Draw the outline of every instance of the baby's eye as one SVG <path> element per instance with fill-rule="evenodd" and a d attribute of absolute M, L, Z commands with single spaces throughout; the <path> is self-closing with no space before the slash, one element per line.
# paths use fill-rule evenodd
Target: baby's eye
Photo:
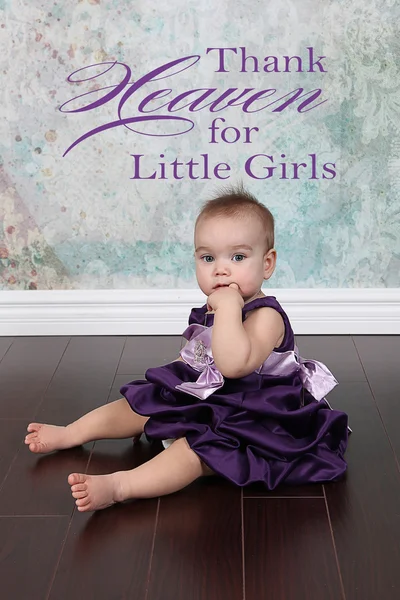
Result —
<path fill-rule="evenodd" d="M 213 262 L 214 259 L 213 258 L 211 255 L 206 255 L 202 257 L 201 256 L 202 261 L 209 263 Z"/>
<path fill-rule="evenodd" d="M 243 261 L 245 258 L 246 257 L 242 254 L 235 254 L 232 259 L 233 260 L 236 262 Z"/>

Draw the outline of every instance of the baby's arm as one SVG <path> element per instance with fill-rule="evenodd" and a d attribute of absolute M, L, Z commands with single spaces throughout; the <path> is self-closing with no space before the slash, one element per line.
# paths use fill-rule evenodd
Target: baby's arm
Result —
<path fill-rule="evenodd" d="M 243 323 L 242 320 L 242 308 L 243 302 L 239 293 L 234 288 L 221 288 L 218 300 L 213 307 L 215 311 L 212 339 L 212 349 L 215 365 L 225 378 L 238 378 L 248 375 L 261 365 L 270 354 L 284 334 L 284 324 L 281 315 L 274 309 L 267 307 L 263 307 L 253 311 Z"/>

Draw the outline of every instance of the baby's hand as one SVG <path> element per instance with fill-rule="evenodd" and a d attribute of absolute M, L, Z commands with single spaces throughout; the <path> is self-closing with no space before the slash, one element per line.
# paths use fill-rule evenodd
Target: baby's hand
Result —
<path fill-rule="evenodd" d="M 216 310 L 227 304 L 238 303 L 241 309 L 244 305 L 244 301 L 238 290 L 239 290 L 237 284 L 233 283 L 226 287 L 220 287 L 218 288 L 210 294 L 207 300 L 207 306 L 208 310 Z"/>

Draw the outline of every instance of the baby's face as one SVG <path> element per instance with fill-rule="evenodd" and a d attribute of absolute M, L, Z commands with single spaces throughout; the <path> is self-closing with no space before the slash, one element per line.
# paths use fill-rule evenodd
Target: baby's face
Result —
<path fill-rule="evenodd" d="M 199 222 L 195 232 L 195 249 L 196 275 L 199 287 L 207 297 L 220 286 L 228 286 L 232 283 L 236 283 L 245 302 L 258 293 L 265 277 L 266 265 L 265 235 L 260 221 L 253 214 L 244 218 L 226 217 L 206 217 Z"/>

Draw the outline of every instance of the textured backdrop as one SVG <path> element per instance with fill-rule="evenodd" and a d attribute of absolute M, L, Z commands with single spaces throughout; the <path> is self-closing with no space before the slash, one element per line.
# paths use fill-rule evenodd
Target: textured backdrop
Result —
<path fill-rule="evenodd" d="M 1 289 L 192 288 L 196 286 L 192 261 L 192 225 L 200 204 L 222 184 L 242 182 L 275 214 L 278 267 L 270 283 L 274 287 L 399 287 L 400 281 L 400 92 L 399 2 L 393 0 L 291 1 L 169 0 L 168 4 L 153 0 L 82 0 L 71 3 L 31 0 L 0 0 L 1 123 L 0 282 Z M 322 90 L 312 109 L 298 100 L 282 108 L 284 102 L 300 87 L 305 93 Z M 201 88 L 217 90 L 201 103 L 191 105 L 201 92 L 173 101 L 180 93 Z M 230 88 L 237 88 L 236 102 L 205 107 Z M 274 89 L 246 106 L 238 95 L 253 87 L 255 92 Z M 166 63 L 194 56 L 184 61 L 139 84 L 146 75 Z M 201 164 L 195 168 L 171 166 L 175 159 L 183 163 L 192 160 Z M 218 179 L 213 170 L 218 162 L 230 166 L 217 172 L 227 179 Z M 152 121 L 132 121 L 138 116 L 156 116 Z M 295 174 L 292 163 L 306 163 Z M 245 169 L 246 161 L 258 154 L 264 155 L 253 160 Z M 284 56 L 300 57 L 285 64 Z M 210 173 L 203 172 L 205 155 Z M 235 48 L 227 52 L 207 48 Z M 333 164 L 328 172 L 321 165 Z"/>

